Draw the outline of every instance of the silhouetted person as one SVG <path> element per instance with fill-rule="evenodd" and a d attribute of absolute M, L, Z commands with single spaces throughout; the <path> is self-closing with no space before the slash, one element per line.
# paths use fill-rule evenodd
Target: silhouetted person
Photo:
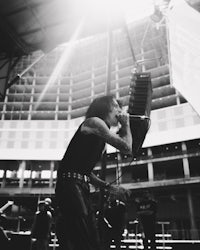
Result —
<path fill-rule="evenodd" d="M 119 200 L 114 200 L 109 203 L 105 210 L 104 215 L 105 222 L 107 222 L 107 231 L 105 235 L 106 237 L 106 245 L 107 245 L 106 249 L 110 250 L 110 246 L 113 240 L 116 247 L 116 250 L 120 250 L 122 235 L 124 231 L 125 225 L 125 219 L 126 207 L 125 203 Z"/>
<path fill-rule="evenodd" d="M 151 194 L 147 191 L 143 193 L 143 195 L 139 198 L 138 198 L 135 200 L 137 212 L 139 220 L 139 221 L 142 225 L 143 230 L 144 234 L 143 240 L 144 250 L 148 250 L 148 247 L 149 245 L 151 250 L 156 250 L 156 239 L 155 235 L 156 227 L 156 220 L 157 206 L 157 202 L 153 199 Z"/>
<path fill-rule="evenodd" d="M 51 198 L 45 198 L 45 200 L 44 200 L 46 204 L 46 209 L 51 212 L 52 216 L 54 216 L 55 211 L 53 207 L 52 206 L 52 202 Z"/>
<path fill-rule="evenodd" d="M 32 242 L 33 243 L 31 247 L 32 249 L 41 250 L 47 250 L 49 247 L 49 239 L 51 231 L 52 217 L 51 213 L 49 212 L 47 208 L 47 203 L 46 205 L 45 201 L 40 201 L 38 204 L 38 209 L 39 209 L 35 214 L 31 232 Z"/>
<path fill-rule="evenodd" d="M 102 240 L 103 241 L 105 250 L 110 250 L 110 246 L 113 240 L 117 250 L 121 249 L 121 241 L 123 237 L 123 233 L 126 225 L 126 205 L 129 194 L 130 196 L 130 192 L 131 191 L 127 190 L 123 194 L 117 195 L 116 196 L 113 192 L 112 194 L 107 194 L 109 195 L 106 202 L 105 202 L 103 211 L 100 214 L 98 211 L 98 215 L 99 229 Z"/>

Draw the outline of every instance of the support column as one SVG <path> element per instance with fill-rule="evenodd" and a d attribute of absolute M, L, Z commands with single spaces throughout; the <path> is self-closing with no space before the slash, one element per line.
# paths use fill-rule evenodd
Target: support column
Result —
<path fill-rule="evenodd" d="M 19 188 L 23 188 L 24 182 L 24 173 L 26 166 L 26 162 L 25 161 L 21 161 L 20 165 L 19 166 L 20 179 L 19 182 Z"/>
<path fill-rule="evenodd" d="M 188 158 L 183 158 L 183 165 L 184 177 L 186 178 L 190 178 L 190 174 L 189 163 Z M 182 147 L 182 151 L 185 151 L 185 153 L 187 149 L 186 146 L 185 142 L 182 142 L 181 147 Z"/>
<path fill-rule="evenodd" d="M 56 98 L 55 114 L 55 119 L 53 120 L 58 120 L 59 112 L 60 95 L 61 81 L 61 77 L 60 75 L 57 81 L 57 85 Z"/>
<path fill-rule="evenodd" d="M 72 92 L 73 80 L 73 76 L 71 72 L 70 76 L 70 80 L 69 93 L 68 104 L 69 102 L 68 107 L 67 121 L 68 120 L 72 119 L 71 118 L 72 106 L 72 98 L 73 90 Z"/>
<path fill-rule="evenodd" d="M 53 186 L 53 176 L 54 168 L 55 164 L 54 161 L 51 161 L 50 164 L 50 172 L 51 170 L 50 174 L 49 187 L 52 188 Z"/>
<path fill-rule="evenodd" d="M 119 62 L 117 56 L 115 59 L 115 79 L 116 83 L 115 84 L 116 94 L 116 98 L 119 99 L 120 98 L 119 91 Z"/>
<path fill-rule="evenodd" d="M 31 95 L 29 109 L 28 116 L 28 120 L 31 120 L 32 114 L 34 110 L 34 99 L 36 84 L 36 73 L 34 72 L 32 84 Z"/>
<path fill-rule="evenodd" d="M 7 97 L 8 91 L 7 89 L 6 91 L 6 95 L 4 101 L 2 113 L 1 120 L 5 120 L 6 107 L 8 100 L 8 95 Z"/>
<path fill-rule="evenodd" d="M 106 74 L 106 82 L 105 91 L 106 95 L 110 94 L 111 88 L 111 79 L 112 63 L 112 54 L 113 38 L 113 34 L 111 29 L 109 26 L 108 39 L 108 44 L 107 57 Z"/>
<path fill-rule="evenodd" d="M 191 239 L 193 240 L 198 239 L 198 235 L 196 223 L 195 218 L 193 203 L 192 195 L 191 190 L 189 187 L 187 190 L 187 197 L 188 203 L 189 213 L 190 225 Z"/>
<path fill-rule="evenodd" d="M 5 169 L 4 168 L 4 172 L 2 181 L 1 188 L 5 188 L 6 184 L 6 176 L 7 170 Z"/>
<path fill-rule="evenodd" d="M 154 177 L 153 164 L 152 162 L 149 162 L 147 166 L 148 166 L 148 180 L 151 181 L 149 182 L 154 181 Z M 147 151 L 148 156 L 152 156 L 152 152 L 150 148 L 148 148 Z"/>
<path fill-rule="evenodd" d="M 32 171 L 30 173 L 30 177 L 28 181 L 28 187 L 31 188 L 32 188 L 32 173 L 33 175 L 32 167 L 30 171 Z"/>

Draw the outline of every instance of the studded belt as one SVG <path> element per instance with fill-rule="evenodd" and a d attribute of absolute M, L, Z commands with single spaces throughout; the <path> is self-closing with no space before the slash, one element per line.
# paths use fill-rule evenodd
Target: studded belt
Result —
<path fill-rule="evenodd" d="M 81 173 L 71 172 L 64 172 L 66 173 L 62 173 L 62 175 L 61 175 L 63 179 L 71 179 L 69 178 L 73 179 L 77 179 L 85 182 L 90 182 L 90 178 L 86 175 L 80 174 Z"/>

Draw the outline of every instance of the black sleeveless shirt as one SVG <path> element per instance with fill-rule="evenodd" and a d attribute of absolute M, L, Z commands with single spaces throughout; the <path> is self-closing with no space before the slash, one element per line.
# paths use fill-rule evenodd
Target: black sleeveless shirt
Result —
<path fill-rule="evenodd" d="M 98 161 L 100 160 L 103 150 L 105 146 L 105 142 L 98 136 L 93 134 L 88 134 L 81 132 L 81 128 L 82 124 L 81 124 L 70 142 L 62 160 L 60 164 L 59 165 L 59 173 L 68 172 L 68 171 L 89 175 L 95 166 Z"/>

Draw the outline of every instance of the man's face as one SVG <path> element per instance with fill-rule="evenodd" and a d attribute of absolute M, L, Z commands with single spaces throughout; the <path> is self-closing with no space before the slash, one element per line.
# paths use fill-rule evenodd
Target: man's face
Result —
<path fill-rule="evenodd" d="M 111 110 L 108 115 L 107 119 L 106 119 L 109 125 L 112 126 L 117 126 L 118 124 L 118 118 L 119 114 L 123 111 L 122 110 L 119 105 L 116 99 L 113 99 L 113 103 L 111 107 Z"/>

